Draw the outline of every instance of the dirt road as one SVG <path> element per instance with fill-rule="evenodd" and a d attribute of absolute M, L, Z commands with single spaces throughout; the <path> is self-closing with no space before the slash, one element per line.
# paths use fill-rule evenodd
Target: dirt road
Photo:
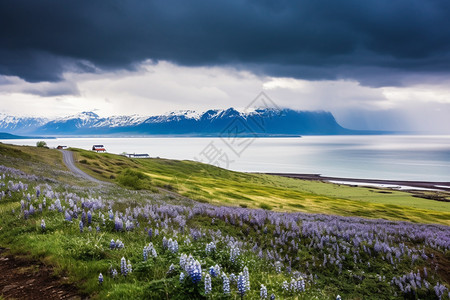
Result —
<path fill-rule="evenodd" d="M 63 161 L 64 163 L 70 171 L 89 181 L 94 182 L 100 184 L 109 184 L 109 183 L 102 181 L 99 180 L 87 174 L 75 166 L 73 155 L 74 154 L 70 151 L 66 150 L 59 150 L 62 152 L 63 156 Z"/>

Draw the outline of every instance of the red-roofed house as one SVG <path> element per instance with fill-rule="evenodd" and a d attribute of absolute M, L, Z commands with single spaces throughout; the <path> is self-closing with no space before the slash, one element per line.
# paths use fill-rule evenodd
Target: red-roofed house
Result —
<path fill-rule="evenodd" d="M 103 145 L 93 145 L 92 150 L 98 152 L 106 152 L 106 150 Z"/>

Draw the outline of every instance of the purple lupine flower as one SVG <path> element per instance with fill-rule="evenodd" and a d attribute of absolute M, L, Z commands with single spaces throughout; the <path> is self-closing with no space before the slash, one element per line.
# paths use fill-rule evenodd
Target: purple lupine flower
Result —
<path fill-rule="evenodd" d="M 202 271 L 201 266 L 198 260 L 194 260 L 196 261 L 190 261 L 188 267 L 188 272 L 191 279 L 194 284 L 198 283 L 202 278 Z"/>
<path fill-rule="evenodd" d="M 167 273 L 170 274 L 174 273 L 175 271 L 175 265 L 173 264 L 172 263 L 169 267 L 169 269 Z"/>
<path fill-rule="evenodd" d="M 243 270 L 243 274 L 245 278 L 245 282 L 247 291 L 251 290 L 250 289 L 250 281 L 249 272 L 247 266 L 245 266 Z"/>
<path fill-rule="evenodd" d="M 144 246 L 143 251 L 143 257 L 144 261 L 147 261 L 148 257 L 148 251 L 147 246 Z"/>
<path fill-rule="evenodd" d="M 42 219 L 41 222 L 41 229 L 45 231 L 46 227 L 46 224 L 44 219 Z"/>
<path fill-rule="evenodd" d="M 128 273 L 132 273 L 132 266 L 130 260 L 128 260 L 127 265 L 127 269 Z"/>
<path fill-rule="evenodd" d="M 216 246 L 214 242 L 211 242 L 206 245 L 205 251 L 207 255 L 210 255 L 216 251 Z"/>
<path fill-rule="evenodd" d="M 260 298 L 262 299 L 266 299 L 268 295 L 267 290 L 267 289 L 264 284 L 261 284 L 260 293 Z"/>
<path fill-rule="evenodd" d="M 233 263 L 235 263 L 240 254 L 240 249 L 236 246 L 238 245 L 232 245 L 230 249 L 230 261 Z"/>
<path fill-rule="evenodd" d="M 175 253 L 179 252 L 178 251 L 178 242 L 175 240 L 172 241 L 171 237 L 168 241 L 167 246 L 170 252 Z"/>
<path fill-rule="evenodd" d="M 87 216 L 87 220 L 88 224 L 91 224 L 92 220 L 92 215 L 91 211 L 88 211 Z"/>
<path fill-rule="evenodd" d="M 118 231 L 122 231 L 123 229 L 123 222 L 120 218 L 116 217 L 115 220 L 115 230 Z"/>
<path fill-rule="evenodd" d="M 439 300 L 441 300 L 443 295 L 444 295 L 444 293 L 447 289 L 446 287 L 438 282 L 434 287 L 435 293 Z"/>
<path fill-rule="evenodd" d="M 237 280 L 237 285 L 239 293 L 242 296 L 240 297 L 244 297 L 245 294 L 247 290 L 246 287 L 246 283 L 245 276 L 241 273 L 239 273 Z"/>
<path fill-rule="evenodd" d="M 80 219 L 79 223 L 79 227 L 80 233 L 83 233 L 83 230 L 84 226 L 82 221 Z"/>
<path fill-rule="evenodd" d="M 126 263 L 126 259 L 123 257 L 122 256 L 121 263 L 121 273 L 123 276 L 127 276 L 128 272 Z"/>
<path fill-rule="evenodd" d="M 217 277 L 218 276 L 218 272 L 216 270 L 214 266 L 211 266 L 209 269 L 209 274 L 214 277 Z"/>
<path fill-rule="evenodd" d="M 185 277 L 185 273 L 183 272 L 181 272 L 180 275 L 179 279 L 180 283 L 183 283 Z"/>
<path fill-rule="evenodd" d="M 228 277 L 227 277 L 225 273 L 222 273 L 223 286 L 223 290 L 224 294 L 228 295 L 229 293 L 230 295 L 230 281 Z"/>
<path fill-rule="evenodd" d="M 110 249 L 115 249 L 116 245 L 115 246 L 115 242 L 113 238 L 110 243 Z"/>
<path fill-rule="evenodd" d="M 32 215 L 35 213 L 35 210 L 32 204 L 30 204 L 29 210 L 29 214 Z"/>
<path fill-rule="evenodd" d="M 65 220 L 71 222 L 72 221 L 72 217 L 68 211 L 66 209 L 65 214 Z"/>
<path fill-rule="evenodd" d="M 101 285 L 102 284 L 104 279 L 102 273 L 100 273 L 98 277 L 99 284 Z"/>
<path fill-rule="evenodd" d="M 211 276 L 208 274 L 206 274 L 205 279 L 205 294 L 207 294 L 211 293 L 212 289 L 211 282 Z"/>
<path fill-rule="evenodd" d="M 270 297 L 270 300 L 275 300 L 276 298 L 275 294 L 272 293 Z"/>

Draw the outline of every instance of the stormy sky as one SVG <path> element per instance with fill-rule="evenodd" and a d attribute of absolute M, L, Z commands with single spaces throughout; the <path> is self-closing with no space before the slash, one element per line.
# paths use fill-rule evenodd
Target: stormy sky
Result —
<path fill-rule="evenodd" d="M 310 0 L 288 1 L 253 0 L 199 1 L 172 0 L 160 1 L 144 0 L 64 1 L 5 0 L 0 2 L 0 112 L 15 115 L 57 116 L 74 114 L 87 110 L 94 110 L 100 115 L 142 114 L 147 115 L 182 109 L 204 110 L 209 108 L 244 107 L 263 89 L 278 106 L 302 110 L 330 110 L 343 126 L 358 129 L 411 130 L 425 132 L 450 133 L 450 0 L 383 0 L 371 1 L 349 0 Z"/>

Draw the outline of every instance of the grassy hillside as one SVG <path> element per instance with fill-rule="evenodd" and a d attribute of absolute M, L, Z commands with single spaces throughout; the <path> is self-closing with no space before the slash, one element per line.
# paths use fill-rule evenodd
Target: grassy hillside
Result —
<path fill-rule="evenodd" d="M 275 211 L 293 211 L 367 217 L 372 218 L 381 218 L 393 220 L 406 220 L 414 222 L 435 223 L 450 225 L 450 202 L 437 201 L 414 197 L 411 193 L 396 191 L 389 191 L 371 188 L 341 186 L 329 183 L 309 181 L 259 174 L 253 174 L 234 172 L 192 161 L 181 161 L 162 159 L 131 159 L 123 156 L 73 149 L 76 153 L 76 159 L 80 168 L 100 179 L 116 182 L 121 178 L 121 173 L 127 170 L 139 171 L 149 177 L 141 180 L 145 186 L 161 187 L 198 201 L 214 204 L 237 206 L 252 208 L 262 208 Z"/>
<path fill-rule="evenodd" d="M 89 185 L 63 170 L 60 152 L 29 147 L 11 147 L 0 144 L 0 247 L 6 247 L 14 255 L 23 255 L 53 268 L 54 274 L 93 299 L 261 299 L 261 294 L 283 299 L 307 300 L 312 299 L 335 299 L 338 294 L 344 299 L 447 299 L 450 280 L 450 227 L 446 226 L 293 212 L 278 212 L 274 210 L 329 210 L 354 215 L 370 214 L 377 205 L 394 214 L 393 219 L 400 217 L 396 213 L 417 214 L 420 210 L 406 206 L 394 206 L 398 211 L 392 210 L 382 197 L 392 195 L 391 200 L 407 198 L 408 194 L 382 194 L 365 189 L 360 189 L 260 175 L 231 172 L 197 163 L 165 160 L 133 160 L 109 154 L 99 154 L 78 150 L 80 165 L 97 177 L 120 183 L 128 188 L 121 188 L 114 185 Z M 175 191 L 201 199 L 197 202 L 178 195 Z M 444 217 L 446 213 L 436 208 L 430 211 Z M 227 206 L 211 205 L 219 201 L 227 201 Z M 246 205 L 265 209 L 242 208 Z M 9 292 L 2 288 L 0 294 Z"/>

